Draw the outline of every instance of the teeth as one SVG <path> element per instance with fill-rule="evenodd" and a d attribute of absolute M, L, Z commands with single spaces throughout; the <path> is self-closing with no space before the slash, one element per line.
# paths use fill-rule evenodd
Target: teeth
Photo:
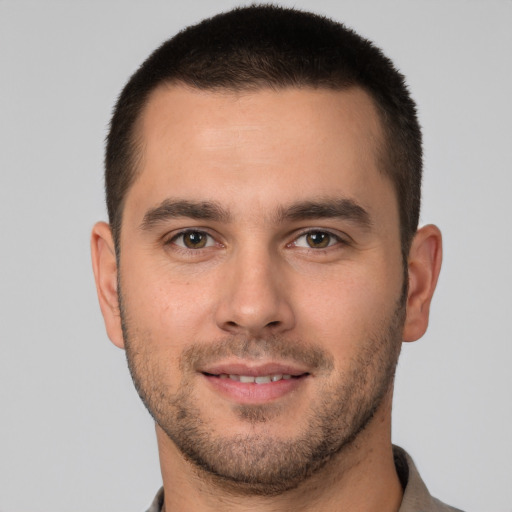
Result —
<path fill-rule="evenodd" d="M 274 382 L 281 380 L 288 380 L 292 378 L 292 376 L 288 374 L 277 374 L 261 376 L 256 377 L 252 376 L 239 375 L 233 374 L 221 374 L 217 376 L 222 379 L 228 378 L 234 381 L 245 383 L 249 383 L 264 384 Z"/>

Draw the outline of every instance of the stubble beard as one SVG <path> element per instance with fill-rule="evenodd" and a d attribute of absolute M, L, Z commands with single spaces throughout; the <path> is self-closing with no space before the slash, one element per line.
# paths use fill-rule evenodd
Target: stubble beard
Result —
<path fill-rule="evenodd" d="M 148 340 L 132 331 L 125 311 L 121 307 L 121 315 L 128 365 L 136 388 L 144 404 L 162 430 L 197 471 L 214 483 L 242 495 L 277 495 L 297 487 L 331 460 L 345 453 L 369 423 L 393 386 L 394 376 L 401 345 L 401 336 L 405 314 L 405 302 L 402 297 L 390 318 L 373 333 L 369 335 L 348 367 L 343 372 L 335 371 L 332 356 L 314 345 L 295 340 L 273 337 L 257 340 L 230 337 L 215 343 L 194 345 L 180 356 L 180 369 L 183 376 L 178 390 L 172 394 L 164 382 L 169 366 L 159 361 L 146 349 Z M 276 438 L 272 432 L 272 420 L 282 414 L 279 404 L 257 405 L 240 405 L 232 409 L 239 420 L 256 427 L 248 434 L 226 436 L 212 428 L 200 408 L 191 381 L 198 363 L 230 354 L 240 357 L 259 358 L 262 354 L 269 358 L 294 360 L 312 366 L 324 374 L 336 372 L 336 383 L 318 394 L 318 403 L 313 404 L 301 430 L 291 439 Z"/>

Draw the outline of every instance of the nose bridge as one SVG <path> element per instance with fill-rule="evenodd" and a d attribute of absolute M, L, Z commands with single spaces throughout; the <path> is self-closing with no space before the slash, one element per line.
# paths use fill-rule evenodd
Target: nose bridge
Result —
<path fill-rule="evenodd" d="M 217 323 L 223 330 L 243 332 L 255 337 L 267 331 L 275 333 L 290 329 L 294 323 L 294 317 L 292 307 L 286 292 L 285 280 L 278 255 L 273 253 L 268 247 L 251 244 L 234 251 L 227 264 L 224 283 L 225 289 L 217 311 Z"/>

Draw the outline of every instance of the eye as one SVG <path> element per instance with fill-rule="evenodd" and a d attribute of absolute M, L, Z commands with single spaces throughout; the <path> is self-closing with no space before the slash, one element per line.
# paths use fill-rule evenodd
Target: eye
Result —
<path fill-rule="evenodd" d="M 208 234 L 202 231 L 188 230 L 189 231 L 182 232 L 174 236 L 170 241 L 172 243 L 180 247 L 188 249 L 201 249 L 215 245 L 214 239 Z"/>
<path fill-rule="evenodd" d="M 314 249 L 323 249 L 339 243 L 341 239 L 335 235 L 329 232 L 318 230 L 313 230 L 315 231 L 310 231 L 301 235 L 293 242 L 293 246 Z"/>

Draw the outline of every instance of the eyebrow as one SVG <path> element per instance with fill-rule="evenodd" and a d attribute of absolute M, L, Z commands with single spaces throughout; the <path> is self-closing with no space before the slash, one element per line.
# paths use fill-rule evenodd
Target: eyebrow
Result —
<path fill-rule="evenodd" d="M 178 200 L 166 199 L 159 205 L 147 211 L 140 226 L 142 230 L 149 230 L 158 224 L 174 218 L 185 217 L 200 220 L 211 220 L 221 222 L 229 222 L 230 216 L 228 212 L 218 204 L 210 201 L 196 202 L 185 200 Z"/>
<path fill-rule="evenodd" d="M 327 198 L 318 200 L 297 202 L 287 206 L 281 206 L 276 210 L 273 221 L 277 224 L 289 221 L 295 221 L 332 218 L 344 219 L 358 224 L 367 229 L 371 228 L 372 224 L 370 217 L 367 211 L 353 200 L 348 198 Z M 226 223 L 232 220 L 230 213 L 218 203 L 211 201 L 204 201 L 198 202 L 186 200 L 175 200 L 168 198 L 157 206 L 147 211 L 140 226 L 141 230 L 149 230 L 159 224 L 175 218 L 185 217 L 200 220 L 208 220 Z"/>
<path fill-rule="evenodd" d="M 294 221 L 317 219 L 337 218 L 347 220 L 358 224 L 366 229 L 372 228 L 372 222 L 369 213 L 361 206 L 353 200 L 348 198 L 327 198 L 316 201 L 307 201 L 295 203 L 287 207 L 282 207 L 278 209 L 277 216 L 277 222 L 282 222 L 287 220 Z"/>

